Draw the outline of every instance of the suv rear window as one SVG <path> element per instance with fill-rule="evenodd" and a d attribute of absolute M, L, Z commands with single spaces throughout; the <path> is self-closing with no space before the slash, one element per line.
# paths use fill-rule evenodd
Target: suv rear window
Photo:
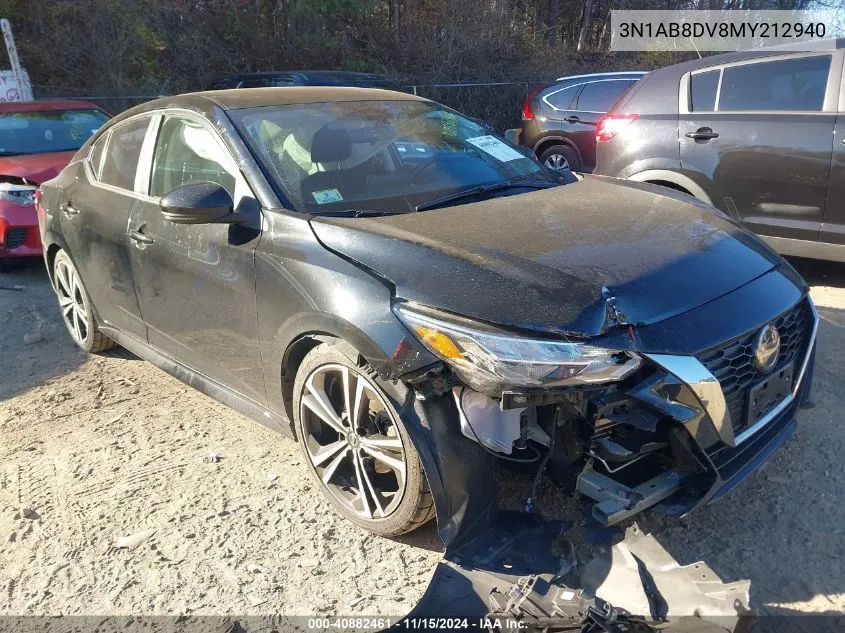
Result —
<path fill-rule="evenodd" d="M 720 69 L 690 75 L 690 97 L 689 112 L 713 111 L 715 106 L 720 74 Z"/>
<path fill-rule="evenodd" d="M 768 111 L 822 111 L 831 60 L 831 55 L 824 55 L 754 63 L 724 68 L 719 105 L 719 111 L 763 110 Z"/>
<path fill-rule="evenodd" d="M 630 86 L 631 82 L 627 79 L 613 79 L 586 83 L 578 98 L 576 110 L 587 112 L 598 112 L 602 113 L 607 112 L 620 95 Z"/>

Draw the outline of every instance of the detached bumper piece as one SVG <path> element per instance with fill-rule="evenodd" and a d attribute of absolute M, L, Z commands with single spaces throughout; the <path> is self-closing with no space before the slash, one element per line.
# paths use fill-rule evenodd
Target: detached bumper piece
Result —
<path fill-rule="evenodd" d="M 449 613 L 447 627 L 496 632 L 517 631 L 578 631 L 584 633 L 632 633 L 673 632 L 720 633 L 750 631 L 754 620 L 748 609 L 750 583 L 746 580 L 725 584 L 705 562 L 682 566 L 651 536 L 643 534 L 635 525 L 629 528 L 623 540 L 587 563 L 579 573 L 571 547 L 556 555 L 570 525 L 557 521 L 545 522 L 533 516 L 501 512 L 495 525 L 482 535 L 451 552 L 439 564 L 423 600 L 398 628 L 417 629 L 421 620 L 433 621 Z"/>

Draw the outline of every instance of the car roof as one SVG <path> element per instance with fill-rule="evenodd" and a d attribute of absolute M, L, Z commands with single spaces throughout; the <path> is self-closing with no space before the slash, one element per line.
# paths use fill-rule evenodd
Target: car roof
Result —
<path fill-rule="evenodd" d="M 717 65 L 763 57 L 800 53 L 823 53 L 845 48 L 845 38 L 832 38 L 825 40 L 819 40 L 807 43 L 798 43 L 759 48 L 704 57 L 668 66 L 652 71 L 655 77 L 662 76 L 668 73 L 678 73 L 683 74 L 690 71 Z"/>
<path fill-rule="evenodd" d="M 642 76 L 648 73 L 646 71 L 607 71 L 609 72 L 604 72 L 565 76 L 560 77 L 555 80 L 556 82 L 567 81 L 576 79 L 589 78 L 618 77 L 616 76 Z"/>
<path fill-rule="evenodd" d="M 225 74 L 214 78 L 219 79 L 233 77 L 259 77 L 266 76 L 270 77 L 295 75 L 316 76 L 358 77 L 387 78 L 383 75 L 375 73 L 352 71 L 315 70 L 280 70 L 276 71 L 261 71 Z"/>
<path fill-rule="evenodd" d="M 296 86 L 288 87 L 247 88 L 205 91 L 166 97 L 147 102 L 129 110 L 124 114 L 129 115 L 164 108 L 185 108 L 207 111 L 214 105 L 226 110 L 267 106 L 297 105 L 315 103 L 354 101 L 427 101 L 426 99 L 405 93 L 389 90 L 370 88 L 323 86 Z"/>
<path fill-rule="evenodd" d="M 79 110 L 90 109 L 103 110 L 94 103 L 82 100 L 64 99 L 55 99 L 51 100 L 40 100 L 24 102 L 8 102 L 0 103 L 0 114 L 4 113 L 37 111 L 62 110 L 74 109 Z"/>

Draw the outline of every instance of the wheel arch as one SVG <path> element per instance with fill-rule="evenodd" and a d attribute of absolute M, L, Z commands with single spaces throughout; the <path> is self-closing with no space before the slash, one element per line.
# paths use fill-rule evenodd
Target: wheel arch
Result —
<path fill-rule="evenodd" d="M 293 399 L 293 387 L 297 371 L 306 355 L 316 346 L 322 344 L 338 345 L 357 364 L 370 366 L 379 377 L 386 380 L 395 380 L 401 376 L 438 360 L 424 349 L 397 320 L 393 327 L 375 332 L 377 338 L 350 322 L 328 313 L 302 314 L 284 329 L 290 334 L 278 337 L 286 342 L 277 357 L 281 360 L 277 366 L 281 392 L 281 404 L 294 432 Z"/>
<path fill-rule="evenodd" d="M 685 192 L 712 206 L 713 203 L 709 196 L 701 186 L 689 177 L 683 174 L 669 170 L 659 169 L 654 169 L 636 173 L 628 177 L 629 180 L 657 184 Z"/>

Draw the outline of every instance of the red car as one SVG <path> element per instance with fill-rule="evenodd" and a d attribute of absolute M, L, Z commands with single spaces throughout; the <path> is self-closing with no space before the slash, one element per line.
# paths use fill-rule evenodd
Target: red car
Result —
<path fill-rule="evenodd" d="M 20 103 L 0 103 L 0 268 L 7 258 L 41 256 L 42 252 L 35 203 L 35 191 L 40 184 L 55 177 L 68 163 L 73 155 L 110 116 L 93 103 L 73 100 L 46 100 Z"/>

